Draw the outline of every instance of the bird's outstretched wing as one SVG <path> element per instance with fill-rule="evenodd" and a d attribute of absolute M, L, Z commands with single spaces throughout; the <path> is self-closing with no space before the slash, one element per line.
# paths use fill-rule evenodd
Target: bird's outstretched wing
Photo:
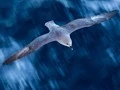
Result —
<path fill-rule="evenodd" d="M 45 34 L 39 37 L 34 40 L 29 44 L 21 50 L 17 52 L 11 56 L 6 60 L 5 61 L 3 64 L 4 66 L 4 64 L 8 64 L 23 57 L 37 50 L 44 45 L 50 42 L 54 41 L 54 39 L 50 37 L 52 36 L 48 33 L 49 34 Z"/>
<path fill-rule="evenodd" d="M 113 17 L 113 16 L 119 11 L 116 10 L 106 13 L 98 15 L 88 18 L 77 19 L 72 21 L 67 24 L 62 26 L 63 27 L 67 29 L 69 33 L 71 33 L 78 29 L 84 28 L 85 27 L 89 27 L 93 25 L 98 24 L 107 20 Z"/>

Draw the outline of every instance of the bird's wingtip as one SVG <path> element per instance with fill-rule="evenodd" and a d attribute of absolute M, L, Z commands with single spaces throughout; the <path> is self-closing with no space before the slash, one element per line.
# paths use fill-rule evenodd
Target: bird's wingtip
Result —
<path fill-rule="evenodd" d="M 6 65 L 6 64 L 5 60 L 2 64 L 2 65 Z"/>
<path fill-rule="evenodd" d="M 119 11 L 118 10 L 115 10 L 111 11 L 105 14 L 105 18 L 106 16 L 108 20 L 109 19 L 116 15 Z"/>
<path fill-rule="evenodd" d="M 7 65 L 8 64 L 6 59 L 2 64 L 3 65 Z"/>
<path fill-rule="evenodd" d="M 120 11 L 116 10 L 111 11 L 117 13 Z"/>
<path fill-rule="evenodd" d="M 6 65 L 5 61 L 1 63 L 0 64 L 0 69 L 1 67 Z"/>
<path fill-rule="evenodd" d="M 118 10 L 114 10 L 110 12 L 113 13 L 114 15 L 120 12 Z"/>

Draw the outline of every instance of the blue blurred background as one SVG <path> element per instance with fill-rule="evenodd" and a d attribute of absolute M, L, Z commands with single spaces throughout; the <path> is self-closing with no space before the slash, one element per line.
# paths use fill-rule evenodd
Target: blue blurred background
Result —
<path fill-rule="evenodd" d="M 119 26 L 120 20 L 119 12 L 114 18 L 101 24 L 79 30 L 75 32 L 71 35 L 73 42 L 73 51 L 69 48 L 63 46 L 56 42 L 51 43 L 46 45 L 41 48 L 36 52 L 29 55 L 13 63 L 6 66 L 0 66 L 0 90 L 120 90 L 120 24 Z M 33 39 L 50 31 L 44 26 L 44 23 L 50 20 L 54 20 L 56 24 L 63 25 L 75 19 L 93 16 L 98 14 L 114 10 L 120 10 L 120 0 L 0 0 L 0 63 L 1 63 L 12 54 L 19 50 L 29 43 L 30 43 Z"/>

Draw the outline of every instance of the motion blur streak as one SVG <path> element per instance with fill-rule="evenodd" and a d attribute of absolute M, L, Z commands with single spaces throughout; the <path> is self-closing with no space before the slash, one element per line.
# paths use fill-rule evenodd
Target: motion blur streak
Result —
<path fill-rule="evenodd" d="M 73 50 L 65 47 L 55 42 L 44 46 L 38 51 L 28 56 L 9 65 L 1 66 L 0 69 L 0 90 L 65 90 L 119 90 L 120 88 L 119 83 L 120 85 L 120 28 L 119 21 L 120 23 L 120 18 L 119 14 L 110 20 L 98 25 L 92 26 L 92 27 L 79 30 L 71 35 L 73 42 Z M 77 18 L 89 17 L 95 15 L 106 12 L 114 10 L 120 10 L 120 0 L 19 0 L 0 0 L 0 64 L 10 55 L 15 52 L 19 50 L 30 42 L 35 38 L 39 36 L 48 32 L 48 29 L 44 25 L 44 23 L 50 20 L 54 20 L 57 24 L 62 25 L 66 24 L 68 22 Z"/>

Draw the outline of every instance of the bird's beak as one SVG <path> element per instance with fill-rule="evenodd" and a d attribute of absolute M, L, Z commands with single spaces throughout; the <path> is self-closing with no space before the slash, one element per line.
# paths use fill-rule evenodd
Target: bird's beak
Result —
<path fill-rule="evenodd" d="M 73 50 L 73 47 L 72 46 L 68 47 L 72 50 Z"/>

